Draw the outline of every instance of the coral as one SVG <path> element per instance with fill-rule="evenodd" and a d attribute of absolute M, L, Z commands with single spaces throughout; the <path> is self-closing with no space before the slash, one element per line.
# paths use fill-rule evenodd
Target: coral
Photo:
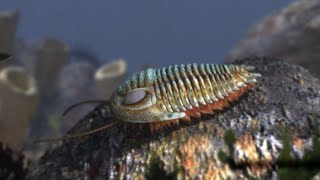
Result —
<path fill-rule="evenodd" d="M 35 111 L 36 111 L 39 98 L 39 95 L 34 78 L 21 67 L 9 66 L 0 71 L 0 141 L 8 144 L 12 148 L 16 149 L 20 148 L 26 135 Z"/>
<path fill-rule="evenodd" d="M 120 59 L 109 63 L 108 63 L 100 67 L 96 72 L 94 76 L 95 82 L 98 90 L 102 99 L 109 99 L 115 90 L 124 80 L 126 76 L 126 74 L 127 64 L 125 60 Z"/>

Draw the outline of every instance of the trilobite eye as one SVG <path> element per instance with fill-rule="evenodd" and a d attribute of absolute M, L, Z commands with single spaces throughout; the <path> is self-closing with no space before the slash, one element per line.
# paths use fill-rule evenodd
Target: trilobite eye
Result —
<path fill-rule="evenodd" d="M 124 104 L 129 105 L 137 103 L 141 101 L 145 98 L 147 94 L 145 90 L 135 90 L 137 91 L 133 91 L 129 93 L 124 97 L 123 102 Z"/>

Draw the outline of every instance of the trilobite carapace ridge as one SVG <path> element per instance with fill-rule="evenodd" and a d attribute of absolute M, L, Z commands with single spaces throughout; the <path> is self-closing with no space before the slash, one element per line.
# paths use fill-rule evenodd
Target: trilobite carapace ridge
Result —
<path fill-rule="evenodd" d="M 137 123 L 150 123 L 152 130 L 167 124 L 180 122 L 178 120 L 190 121 L 190 117 L 200 117 L 201 113 L 210 114 L 214 111 L 221 110 L 229 105 L 229 102 L 235 101 L 245 92 L 253 86 L 260 74 L 251 72 L 254 68 L 253 66 L 243 65 L 225 65 L 203 64 L 188 64 L 184 65 L 178 65 L 166 67 L 158 69 L 146 69 L 135 74 L 121 85 L 114 93 L 110 100 L 110 109 L 113 117 L 118 120 L 126 122 Z"/>

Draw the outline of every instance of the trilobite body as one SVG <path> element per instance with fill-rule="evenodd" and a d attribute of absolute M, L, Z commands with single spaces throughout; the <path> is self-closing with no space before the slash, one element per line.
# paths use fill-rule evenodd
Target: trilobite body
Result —
<path fill-rule="evenodd" d="M 224 65 L 202 64 L 188 64 L 186 65 L 178 65 L 166 67 L 158 69 L 147 69 L 135 74 L 121 85 L 113 95 L 110 101 L 111 112 L 116 119 L 127 122 L 140 123 L 151 123 L 154 127 L 165 124 L 175 122 L 179 119 L 189 121 L 191 116 L 200 117 L 202 113 L 210 114 L 216 110 L 220 110 L 227 106 L 229 102 L 236 100 L 256 82 L 256 78 L 261 75 L 251 72 L 255 67 L 244 65 Z"/>

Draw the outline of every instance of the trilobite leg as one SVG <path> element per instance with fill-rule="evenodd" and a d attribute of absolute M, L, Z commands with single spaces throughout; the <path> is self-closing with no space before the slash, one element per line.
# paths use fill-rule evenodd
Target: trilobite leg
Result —
<path fill-rule="evenodd" d="M 206 104 L 208 105 L 203 105 L 199 107 L 200 112 L 206 114 L 213 114 L 213 112 L 210 104 Z"/>

